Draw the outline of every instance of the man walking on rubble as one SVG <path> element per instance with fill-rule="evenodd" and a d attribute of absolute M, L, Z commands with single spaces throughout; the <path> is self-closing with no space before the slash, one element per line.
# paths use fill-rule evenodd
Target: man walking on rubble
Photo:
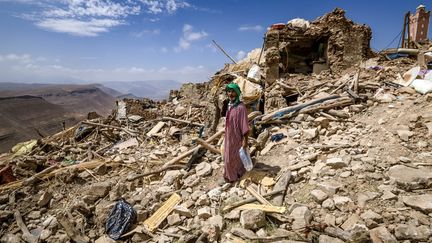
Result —
<path fill-rule="evenodd" d="M 228 98 L 228 105 L 226 113 L 226 118 L 224 144 L 224 176 L 225 182 L 233 183 L 243 176 L 246 171 L 240 158 L 239 151 L 242 146 L 245 150 L 247 148 L 248 136 L 249 131 L 247 113 L 246 107 L 240 100 L 241 91 L 239 86 L 235 83 L 231 83 L 226 86 L 226 91 Z"/>

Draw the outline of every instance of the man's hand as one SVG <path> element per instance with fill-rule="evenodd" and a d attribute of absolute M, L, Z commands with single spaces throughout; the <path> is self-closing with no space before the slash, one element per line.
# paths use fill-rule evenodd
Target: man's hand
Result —
<path fill-rule="evenodd" d="M 246 150 L 248 147 L 248 138 L 249 132 L 245 133 L 247 134 L 244 134 L 242 143 L 242 147 Z"/>
<path fill-rule="evenodd" d="M 242 142 L 242 147 L 245 149 L 249 148 L 248 147 L 248 142 L 247 137 L 245 137 Z"/>

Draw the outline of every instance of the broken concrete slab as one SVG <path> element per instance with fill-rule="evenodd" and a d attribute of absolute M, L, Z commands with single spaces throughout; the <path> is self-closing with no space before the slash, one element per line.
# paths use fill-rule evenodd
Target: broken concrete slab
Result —
<path fill-rule="evenodd" d="M 397 165 L 390 168 L 388 174 L 390 178 L 396 181 L 398 187 L 405 190 L 411 190 L 416 189 L 429 188 L 432 184 L 432 172 L 428 169 L 417 169 L 409 167 L 402 165 Z"/>
<path fill-rule="evenodd" d="M 423 195 L 403 196 L 402 199 L 405 204 L 417 210 L 419 210 L 427 214 L 432 213 L 432 194 L 423 194 Z"/>

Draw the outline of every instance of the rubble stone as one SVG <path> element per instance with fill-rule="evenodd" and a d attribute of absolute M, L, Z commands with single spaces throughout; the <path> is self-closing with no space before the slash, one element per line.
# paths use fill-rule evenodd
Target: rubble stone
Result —
<path fill-rule="evenodd" d="M 168 225 L 176 225 L 180 223 L 182 221 L 179 214 L 175 213 L 173 214 L 172 214 L 168 216 L 167 215 L 167 219 Z"/>
<path fill-rule="evenodd" d="M 201 177 L 210 175 L 212 172 L 212 168 L 210 164 L 206 162 L 201 162 L 203 163 L 198 164 L 195 169 L 196 169 L 196 174 Z"/>
<path fill-rule="evenodd" d="M 225 223 L 222 216 L 220 215 L 215 215 L 213 216 L 208 219 L 207 218 L 206 224 L 213 225 L 217 226 L 220 230 L 223 230 L 225 225 Z"/>
<path fill-rule="evenodd" d="M 356 223 L 357 225 L 357 223 L 360 219 L 360 217 L 356 214 L 352 214 L 341 226 L 341 228 L 345 230 L 350 230 Z"/>
<path fill-rule="evenodd" d="M 429 228 L 429 227 L 423 225 L 418 227 L 414 225 L 400 224 L 398 224 L 395 229 L 395 235 L 398 240 L 426 240 L 430 238 L 431 232 Z"/>
<path fill-rule="evenodd" d="M 222 192 L 222 188 L 221 187 L 217 187 L 213 189 L 208 192 L 207 194 L 211 200 L 219 200 L 219 198 Z"/>
<path fill-rule="evenodd" d="M 344 211 L 346 210 L 349 203 L 352 203 L 352 201 L 349 197 L 339 196 L 334 196 L 333 198 L 336 208 L 337 208 L 342 211 Z"/>
<path fill-rule="evenodd" d="M 413 208 L 421 211 L 425 213 L 432 213 L 432 194 L 425 194 L 421 195 L 407 196 L 402 197 L 403 202 L 407 205 Z"/>
<path fill-rule="evenodd" d="M 363 208 L 364 207 L 365 207 L 367 202 L 376 198 L 379 196 L 379 193 L 375 192 L 366 192 L 362 193 L 359 193 L 357 197 L 358 205 Z"/>
<path fill-rule="evenodd" d="M 231 230 L 232 234 L 239 236 L 243 236 L 243 237 L 248 239 L 252 239 L 256 237 L 256 234 L 251 230 L 243 228 L 232 228 Z"/>
<path fill-rule="evenodd" d="M 182 216 L 188 217 L 192 217 L 193 216 L 190 210 L 184 206 L 182 205 L 178 205 L 172 210 L 176 213 Z"/>
<path fill-rule="evenodd" d="M 14 243 L 21 243 L 21 240 L 19 236 L 11 233 L 7 233 L 5 234 L 4 234 L 0 240 L 1 242 Z"/>
<path fill-rule="evenodd" d="M 224 215 L 224 218 L 232 220 L 236 220 L 240 218 L 240 212 L 242 211 L 238 210 L 233 210 L 228 213 Z"/>
<path fill-rule="evenodd" d="M 265 214 L 262 210 L 254 209 L 250 210 L 245 210 L 241 212 L 240 221 L 240 223 L 244 229 L 257 229 L 262 227 L 266 224 Z"/>
<path fill-rule="evenodd" d="M 304 206 L 300 206 L 293 209 L 290 215 L 294 220 L 294 221 L 292 224 L 292 229 L 294 229 L 294 230 L 303 228 L 308 225 L 309 225 L 312 219 L 312 215 L 308 207 Z"/>
<path fill-rule="evenodd" d="M 318 241 L 320 243 L 342 243 L 345 242 L 341 240 L 336 238 L 325 235 L 320 235 Z"/>
<path fill-rule="evenodd" d="M 335 208 L 335 204 L 333 199 L 329 198 L 325 200 L 324 200 L 322 204 L 322 206 L 324 209 L 333 210 Z"/>
<path fill-rule="evenodd" d="M 303 130 L 303 135 L 305 138 L 310 140 L 315 138 L 318 134 L 318 132 L 317 128 L 313 128 L 311 129 L 307 129 Z"/>
<path fill-rule="evenodd" d="M 210 242 L 216 242 L 219 240 L 220 236 L 220 230 L 221 230 L 217 225 L 213 225 L 209 224 L 210 225 L 204 225 L 202 228 L 202 232 L 206 234 L 207 238 Z"/>
<path fill-rule="evenodd" d="M 176 107 L 174 111 L 174 112 L 176 116 L 181 116 L 187 113 L 187 109 L 184 107 L 180 105 Z"/>
<path fill-rule="evenodd" d="M 349 166 L 347 162 L 342 159 L 344 158 L 337 157 L 333 157 L 335 158 L 331 158 L 327 159 L 326 164 L 327 165 L 335 169 L 338 169 Z"/>
<path fill-rule="evenodd" d="M 38 204 L 40 207 L 44 207 L 45 206 L 49 203 L 52 198 L 52 194 L 48 192 L 44 192 L 39 199 Z"/>
<path fill-rule="evenodd" d="M 338 182 L 329 180 L 331 181 L 327 181 L 323 182 L 317 184 L 318 188 L 319 188 L 325 192 L 330 196 L 334 195 L 342 186 L 342 184 Z"/>
<path fill-rule="evenodd" d="M 115 243 L 116 241 L 105 235 L 104 235 L 100 237 L 94 242 L 97 243 Z"/>
<path fill-rule="evenodd" d="M 382 226 L 378 227 L 377 227 L 369 231 L 370 235 L 370 237 L 373 243 L 396 243 L 397 241 L 395 237 L 388 231 L 386 227 Z"/>
<path fill-rule="evenodd" d="M 414 135 L 414 133 L 408 130 L 398 130 L 397 133 L 401 140 L 406 142 L 410 140 L 408 139 Z"/>
<path fill-rule="evenodd" d="M 312 190 L 311 193 L 312 198 L 317 202 L 320 203 L 324 201 L 324 200 L 328 198 L 328 195 L 324 192 L 320 190 Z"/>
<path fill-rule="evenodd" d="M 368 210 L 366 211 L 359 216 L 364 220 L 370 219 L 376 222 L 381 223 L 383 221 L 383 217 L 379 214 L 376 213 L 371 210 Z"/>
<path fill-rule="evenodd" d="M 198 208 L 197 215 L 198 217 L 202 219 L 207 219 L 212 216 L 211 211 L 211 209 L 207 206 L 199 209 Z"/>
<path fill-rule="evenodd" d="M 406 190 L 429 188 L 432 183 L 432 175 L 431 171 L 423 169 L 417 169 L 409 167 L 402 165 L 397 165 L 390 168 L 388 173 L 390 178 L 395 180 L 399 188 Z"/>
<path fill-rule="evenodd" d="M 111 183 L 108 181 L 103 182 L 95 183 L 89 186 L 87 190 L 86 195 L 90 197 L 92 201 L 94 201 L 102 197 L 104 197 L 107 195 L 111 188 Z"/>
<path fill-rule="evenodd" d="M 181 172 L 178 170 L 169 170 L 171 171 L 167 171 L 161 181 L 163 185 L 169 185 L 173 184 L 175 180 L 181 176 Z"/>

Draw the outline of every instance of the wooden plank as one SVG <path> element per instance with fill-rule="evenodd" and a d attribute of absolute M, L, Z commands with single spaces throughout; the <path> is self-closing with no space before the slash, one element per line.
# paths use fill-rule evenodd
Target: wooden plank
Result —
<path fill-rule="evenodd" d="M 52 166 L 47 168 L 44 170 L 34 175 L 29 178 L 25 179 L 22 183 L 23 186 L 31 185 L 38 181 L 41 178 L 46 175 L 57 169 L 59 166 L 59 164 L 56 164 Z"/>
<path fill-rule="evenodd" d="M 257 199 L 254 197 L 250 197 L 250 198 L 242 200 L 230 205 L 225 206 L 222 210 L 222 212 L 225 212 L 240 206 L 245 204 L 255 202 Z M 265 197 L 272 196 L 272 195 L 276 195 L 283 192 L 282 190 L 280 191 L 273 191 L 269 193 L 264 194 L 261 196 Z"/>
<path fill-rule="evenodd" d="M 80 123 L 93 126 L 97 126 L 109 128 L 121 130 L 127 133 L 132 136 L 136 136 L 136 133 L 138 133 L 138 131 L 133 130 L 121 127 L 110 125 L 103 124 L 99 123 L 95 123 L 87 121 L 83 121 Z"/>
<path fill-rule="evenodd" d="M 326 97 L 325 97 L 308 101 L 309 102 L 301 103 L 296 105 L 283 108 L 270 113 L 262 117 L 262 121 L 267 121 L 271 119 L 281 117 L 289 113 L 298 111 L 306 108 L 310 106 L 325 102 L 326 101 L 336 99 L 341 97 L 338 95 L 331 95 Z"/>
<path fill-rule="evenodd" d="M 300 162 L 294 165 L 288 167 L 289 170 L 293 171 L 298 170 L 304 167 L 311 165 L 311 162 L 309 161 L 303 161 L 301 162 Z"/>
<path fill-rule="evenodd" d="M 204 124 L 200 123 L 190 122 L 192 121 L 178 119 L 170 117 L 162 117 L 163 120 L 167 120 L 177 122 L 193 125 L 198 126 L 204 126 Z"/>
<path fill-rule="evenodd" d="M 148 137 L 154 136 L 155 134 L 159 132 L 166 123 L 161 121 L 157 123 L 146 135 Z"/>
<path fill-rule="evenodd" d="M 144 221 L 144 225 L 147 231 L 153 232 L 173 210 L 175 206 L 177 206 L 180 201 L 181 201 L 181 197 L 176 193 L 175 193 L 171 195 L 171 196 L 152 216 Z"/>
<path fill-rule="evenodd" d="M 22 237 L 25 242 L 32 243 L 37 243 L 38 241 L 38 237 L 35 236 L 30 233 L 27 227 L 24 222 L 20 213 L 17 209 L 14 213 L 15 219 L 17 224 L 23 233 Z"/>
<path fill-rule="evenodd" d="M 194 151 L 197 150 L 203 146 L 199 145 L 191 149 L 176 157 L 164 164 L 163 168 L 165 168 L 175 163 L 192 154 L 193 154 Z M 220 136 L 224 133 L 224 130 L 220 130 L 212 136 L 206 140 L 204 141 L 208 143 L 210 143 L 211 142 Z"/>
<path fill-rule="evenodd" d="M 285 192 L 281 194 L 279 194 L 276 196 L 271 200 L 274 205 L 278 206 L 282 206 L 285 195 L 286 190 L 287 191 L 290 179 L 291 179 L 291 172 L 290 170 L 286 170 L 278 180 L 275 185 L 273 189 L 274 191 L 278 191 L 282 190 Z"/>
<path fill-rule="evenodd" d="M 247 185 L 246 190 L 249 192 L 260 202 L 265 205 L 273 206 L 271 204 L 271 203 L 262 196 L 257 192 L 250 186 L 248 186 Z"/>
<path fill-rule="evenodd" d="M 106 164 L 112 166 L 118 163 L 111 161 L 106 162 L 98 160 L 95 160 L 93 161 L 77 164 L 72 165 L 64 167 L 61 167 L 47 174 L 41 176 L 39 179 L 44 180 L 54 177 L 54 176 L 69 170 L 75 170 L 82 171 L 85 169 L 93 169 L 97 167 L 102 164 Z M 27 179 L 22 179 L 24 180 L 16 181 L 2 185 L 0 185 L 0 192 L 5 192 L 3 191 L 19 188 L 23 186 L 23 182 Z"/>
<path fill-rule="evenodd" d="M 254 204 L 246 204 L 239 207 L 237 207 L 237 209 L 242 210 L 254 209 L 258 209 L 264 211 L 264 212 L 281 213 L 285 213 L 286 209 L 285 207 L 277 206 L 264 205 Z"/>

